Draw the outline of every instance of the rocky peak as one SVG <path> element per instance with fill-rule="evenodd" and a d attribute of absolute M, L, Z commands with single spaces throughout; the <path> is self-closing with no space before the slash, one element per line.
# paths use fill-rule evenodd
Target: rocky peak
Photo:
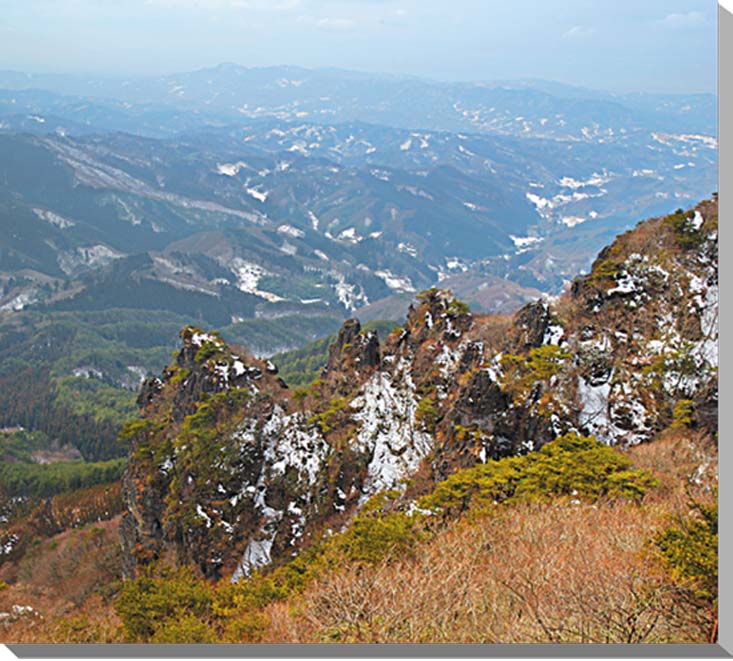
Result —
<path fill-rule="evenodd" d="M 512 337 L 517 350 L 528 350 L 539 347 L 543 344 L 550 323 L 551 317 L 548 304 L 541 300 L 526 304 L 520 309 L 515 316 L 514 324 L 512 330 Z"/>
<path fill-rule="evenodd" d="M 402 329 L 393 331 L 381 347 L 375 333 L 364 333 L 357 319 L 345 322 L 328 353 L 321 380 L 305 390 L 290 391 L 275 374 L 275 367 L 194 328 L 184 329 L 181 349 L 161 379 L 147 381 L 140 393 L 145 419 L 132 428 L 132 455 L 124 485 L 129 509 L 123 528 L 131 567 L 173 546 L 180 562 L 197 562 L 206 576 L 242 577 L 276 559 L 292 555 L 321 530 L 343 526 L 370 496 L 383 489 L 401 489 L 406 502 L 420 490 L 405 484 L 433 484 L 460 468 L 496 458 L 530 452 L 568 431 L 591 434 L 608 443 L 630 444 L 646 441 L 671 424 L 713 427 L 717 402 L 717 205 L 705 202 L 689 212 L 649 221 L 616 240 L 567 296 L 552 304 L 540 301 L 523 307 L 512 319 L 474 315 L 449 292 L 433 289 L 419 294 Z"/>
<path fill-rule="evenodd" d="M 233 389 L 245 389 L 255 395 L 264 383 L 269 388 L 285 388 L 284 382 L 276 377 L 277 367 L 269 361 L 257 359 L 250 355 L 244 348 L 229 347 L 217 332 L 208 333 L 189 325 L 179 333 L 182 345 L 173 362 L 163 373 L 162 378 L 154 377 L 147 379 L 142 385 L 138 403 L 144 409 L 151 407 L 166 384 L 174 385 L 172 419 L 179 422 L 195 411 L 202 397 Z"/>
<path fill-rule="evenodd" d="M 336 339 L 329 347 L 328 359 L 323 375 L 346 371 L 357 370 L 376 367 L 380 362 L 380 348 L 378 336 L 375 331 L 362 332 L 361 325 L 358 319 L 350 319 L 345 321 L 339 331 Z"/>
<path fill-rule="evenodd" d="M 426 342 L 433 342 L 455 344 L 473 326 L 473 317 L 468 306 L 454 297 L 451 291 L 433 288 L 419 293 L 416 302 L 410 305 L 408 311 L 403 329 L 389 338 L 387 345 L 387 351 L 408 355 L 414 354 L 417 349 Z"/>

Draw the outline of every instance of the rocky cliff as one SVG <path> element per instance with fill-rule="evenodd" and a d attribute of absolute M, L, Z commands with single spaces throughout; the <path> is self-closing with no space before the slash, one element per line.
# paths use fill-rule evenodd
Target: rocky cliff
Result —
<path fill-rule="evenodd" d="M 534 450 L 568 430 L 589 433 L 611 444 L 634 444 L 651 440 L 661 430 L 672 425 L 705 427 L 714 433 L 717 425 L 717 203 L 714 198 L 686 212 L 647 221 L 619 238 L 599 255 L 590 274 L 576 280 L 563 298 L 528 304 L 513 317 L 475 316 L 447 291 L 429 290 L 418 295 L 404 324 L 381 342 L 375 333 L 363 333 L 358 320 L 347 320 L 331 347 L 321 376 L 307 389 L 291 390 L 277 375 L 277 367 L 196 328 L 183 329 L 181 350 L 162 376 L 144 383 L 139 399 L 143 417 L 123 432 L 131 445 L 130 463 L 122 485 L 128 509 L 122 527 L 128 574 L 155 558 L 198 565 L 206 576 L 240 578 L 258 568 L 293 555 L 316 536 L 341 528 L 369 497 L 384 489 L 401 490 L 406 508 L 413 497 L 461 467 Z"/>

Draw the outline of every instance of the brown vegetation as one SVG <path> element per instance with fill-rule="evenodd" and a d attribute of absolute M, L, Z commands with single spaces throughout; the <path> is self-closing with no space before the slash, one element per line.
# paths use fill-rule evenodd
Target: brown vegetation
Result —
<path fill-rule="evenodd" d="M 110 600 L 120 578 L 119 516 L 113 519 L 66 531 L 34 544 L 17 564 L 6 563 L 0 567 L 0 585 L 6 585 L 0 592 L 0 642 L 122 642 L 119 624 Z"/>
<path fill-rule="evenodd" d="M 618 502 L 581 503 L 569 498 L 549 504 L 527 503 L 455 523 L 426 544 L 417 546 L 413 559 L 383 562 L 374 569 L 346 569 L 322 577 L 300 598 L 268 607 L 270 623 L 267 641 L 314 642 L 565 642 L 606 643 L 707 642 L 715 617 L 701 604 L 694 605 L 664 569 L 652 541 L 655 534 L 664 529 L 673 513 L 681 513 L 692 492 L 699 498 L 712 501 L 716 482 L 714 446 L 702 437 L 677 433 L 629 451 L 638 465 L 653 473 L 661 483 L 641 505 Z"/>

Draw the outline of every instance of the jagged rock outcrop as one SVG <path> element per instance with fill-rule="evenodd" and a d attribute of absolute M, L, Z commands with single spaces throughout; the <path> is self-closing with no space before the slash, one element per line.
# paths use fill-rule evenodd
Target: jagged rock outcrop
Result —
<path fill-rule="evenodd" d="M 321 374 L 321 379 L 326 385 L 326 391 L 332 395 L 340 393 L 345 394 L 352 390 L 355 377 L 359 381 L 359 375 L 378 367 L 380 363 L 380 346 L 377 333 L 373 331 L 362 332 L 359 320 L 355 319 L 348 319 L 341 327 L 334 342 L 330 345 L 327 362 Z"/>
<path fill-rule="evenodd" d="M 347 321 L 332 344 L 321 376 L 310 388 L 291 392 L 276 375 L 276 367 L 197 329 L 184 329 L 182 350 L 160 379 L 146 381 L 139 396 L 144 419 L 127 427 L 133 450 L 123 490 L 129 508 L 122 529 L 130 573 L 140 564 L 168 554 L 173 562 L 198 564 L 206 575 L 240 577 L 274 560 L 289 557 L 321 531 L 341 528 L 370 496 L 384 489 L 403 489 L 405 503 L 421 489 L 461 468 L 503 456 L 532 451 L 566 431 L 592 433 L 608 443 L 642 443 L 670 424 L 694 425 L 715 430 L 717 403 L 717 204 L 713 199 L 686 213 L 646 222 L 620 238 L 599 257 L 590 274 L 575 281 L 569 294 L 551 305 L 541 300 L 526 306 L 512 318 L 475 316 L 448 292 L 433 289 L 419 294 L 403 325 L 380 343 L 375 333 L 363 332 L 357 319 Z"/>
<path fill-rule="evenodd" d="M 548 305 L 540 300 L 526 305 L 517 313 L 511 334 L 514 341 L 515 347 L 518 351 L 527 350 L 541 346 L 545 341 L 546 332 L 550 324 L 551 318 Z"/>

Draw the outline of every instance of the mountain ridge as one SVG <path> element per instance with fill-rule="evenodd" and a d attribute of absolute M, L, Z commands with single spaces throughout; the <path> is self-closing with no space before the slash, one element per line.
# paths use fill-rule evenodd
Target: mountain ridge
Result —
<path fill-rule="evenodd" d="M 434 289 L 423 292 L 408 313 L 406 323 L 380 343 L 374 331 L 362 333 L 358 320 L 346 321 L 331 347 L 321 376 L 310 387 L 292 391 L 277 376 L 277 367 L 230 348 L 219 337 L 191 327 L 182 331 L 183 347 L 162 377 L 146 381 L 138 400 L 146 416 L 127 427 L 124 436 L 133 444 L 130 464 L 122 483 L 128 510 L 122 525 L 128 574 L 163 554 L 173 563 L 196 563 L 205 576 L 241 578 L 308 545 L 319 529 L 343 525 L 373 494 L 396 488 L 405 507 L 428 488 L 459 470 L 504 457 L 532 452 L 565 433 L 592 433 L 610 444 L 639 444 L 672 425 L 695 425 L 713 434 L 717 425 L 717 199 L 671 215 L 643 222 L 602 251 L 589 274 L 576 280 L 569 294 L 551 306 L 542 301 L 527 305 L 513 317 L 475 316 L 450 293 Z"/>

